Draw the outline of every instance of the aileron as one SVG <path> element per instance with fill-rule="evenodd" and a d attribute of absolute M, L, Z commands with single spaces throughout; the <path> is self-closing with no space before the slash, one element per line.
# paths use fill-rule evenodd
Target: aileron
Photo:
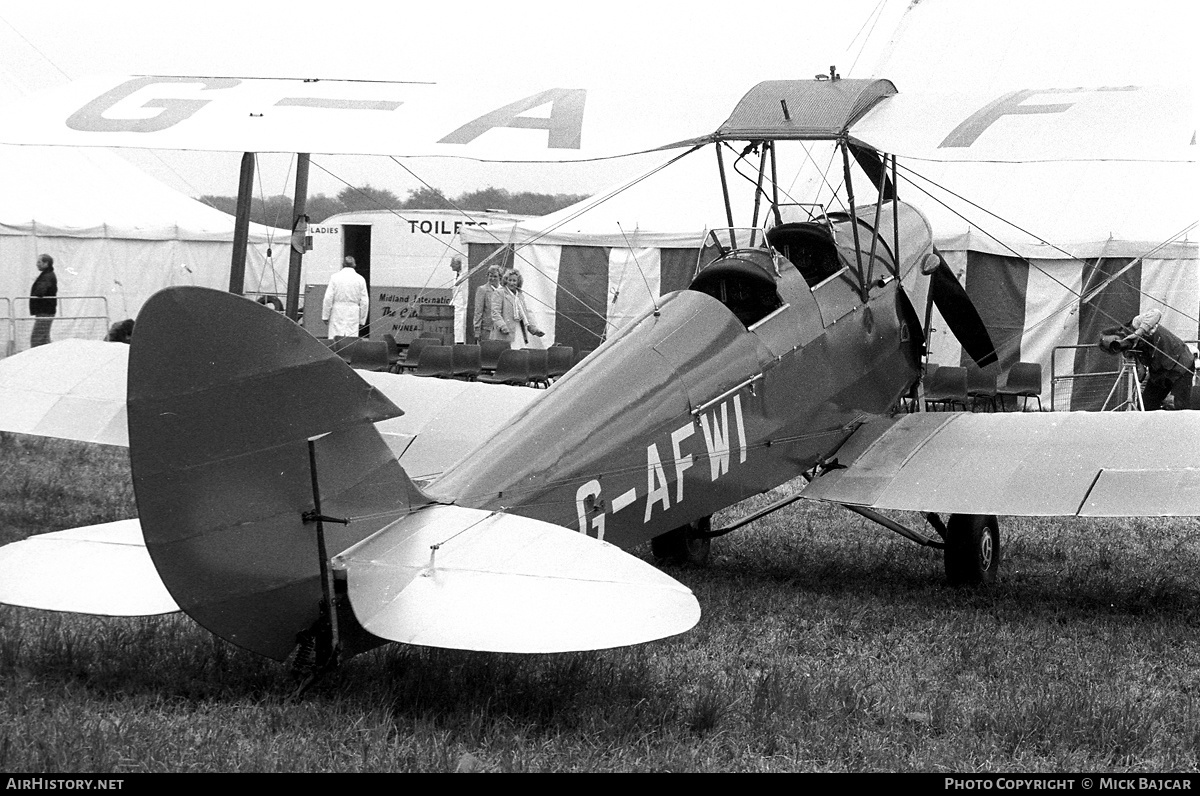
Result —
<path fill-rule="evenodd" d="M 878 425 L 867 424 L 855 434 L 879 434 L 865 446 L 857 445 L 853 436 L 839 453 L 838 463 L 846 468 L 827 473 L 805 489 L 806 497 L 883 509 L 1034 516 L 1200 516 L 1200 453 L 1195 444 L 1200 438 L 1200 414 L 1189 412 L 1154 412 L 1150 413 L 1014 413 L 1010 414 L 926 413 L 902 417 L 880 433 Z"/>

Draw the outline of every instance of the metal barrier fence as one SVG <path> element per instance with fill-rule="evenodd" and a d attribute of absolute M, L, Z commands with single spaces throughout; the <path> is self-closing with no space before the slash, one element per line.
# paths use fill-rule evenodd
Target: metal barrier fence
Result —
<path fill-rule="evenodd" d="M 15 351 L 15 329 L 12 311 L 11 300 L 6 297 L 0 297 L 0 357 L 12 355 Z"/>
<path fill-rule="evenodd" d="M 1057 346 L 1052 350 L 1051 365 L 1051 395 L 1050 405 L 1052 411 L 1068 411 L 1088 408 L 1098 410 L 1112 391 L 1120 373 L 1120 357 L 1113 356 L 1113 369 L 1101 372 L 1073 374 L 1075 352 L 1082 349 L 1096 349 L 1094 345 Z M 1197 346 L 1197 341 L 1184 341 L 1194 350 Z"/>
<path fill-rule="evenodd" d="M 101 296 L 57 296 L 57 313 L 50 323 L 50 341 L 75 338 L 82 339 L 103 340 L 111 323 L 108 311 L 107 297 Z M 9 334 L 5 350 L 8 355 L 29 349 L 35 322 L 42 319 L 35 319 L 29 312 L 30 297 L 16 297 L 9 305 L 8 320 Z"/>

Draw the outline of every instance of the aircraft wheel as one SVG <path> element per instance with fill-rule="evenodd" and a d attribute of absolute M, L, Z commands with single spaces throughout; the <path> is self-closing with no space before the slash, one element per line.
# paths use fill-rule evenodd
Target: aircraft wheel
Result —
<path fill-rule="evenodd" d="M 701 535 L 711 531 L 711 517 L 706 517 L 651 539 L 651 551 L 655 558 L 661 562 L 701 566 L 707 563 L 711 546 L 711 539 Z"/>
<path fill-rule="evenodd" d="M 1000 537 L 997 518 L 993 515 L 972 515 L 954 514 L 948 519 L 944 555 L 945 570 L 948 583 L 953 586 L 985 585 L 995 583 L 1001 558 Z"/>

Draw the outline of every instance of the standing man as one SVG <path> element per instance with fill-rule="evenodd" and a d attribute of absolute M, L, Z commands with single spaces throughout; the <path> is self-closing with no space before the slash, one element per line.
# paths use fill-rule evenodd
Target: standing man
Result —
<path fill-rule="evenodd" d="M 454 282 L 452 288 L 451 304 L 454 309 L 454 337 L 455 343 L 466 343 L 467 289 L 467 277 L 461 273 L 463 264 L 462 258 L 455 256 L 450 263 L 450 267 L 454 273 Z"/>
<path fill-rule="evenodd" d="M 38 257 L 36 265 L 40 273 L 35 280 L 31 288 L 29 305 L 30 313 L 35 319 L 29 347 L 36 347 L 49 343 L 51 325 L 57 309 L 57 281 L 53 266 L 53 258 L 47 254 L 42 254 Z"/>
<path fill-rule="evenodd" d="M 333 338 L 338 337 L 359 336 L 359 327 L 366 323 L 369 304 L 369 296 L 366 281 L 355 269 L 355 261 L 353 257 L 345 256 L 342 269 L 331 277 L 324 297 L 322 319 L 328 323 L 328 337 Z"/>
<path fill-rule="evenodd" d="M 487 283 L 478 287 L 474 299 L 473 328 L 476 342 L 478 343 L 491 338 L 491 333 L 493 325 L 492 306 L 492 301 L 497 291 L 501 289 L 501 268 L 497 265 L 490 265 L 487 270 Z"/>

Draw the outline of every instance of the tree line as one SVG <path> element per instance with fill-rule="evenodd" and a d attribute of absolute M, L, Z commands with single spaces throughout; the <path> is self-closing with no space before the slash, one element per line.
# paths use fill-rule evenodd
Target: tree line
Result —
<path fill-rule="evenodd" d="M 320 223 L 329 217 L 340 213 L 370 210 L 454 210 L 473 211 L 498 210 L 515 214 L 535 216 L 544 215 L 583 200 L 587 195 L 522 192 L 512 193 L 505 189 L 492 187 L 466 192 L 452 199 L 445 196 L 441 190 L 427 187 L 411 190 L 404 200 L 391 191 L 366 185 L 345 187 L 334 198 L 322 193 L 307 197 L 306 209 L 311 223 Z M 252 222 L 283 229 L 291 229 L 293 198 L 283 195 L 252 198 L 250 218 Z M 199 200 L 230 215 L 236 214 L 236 197 L 204 195 Z"/>

